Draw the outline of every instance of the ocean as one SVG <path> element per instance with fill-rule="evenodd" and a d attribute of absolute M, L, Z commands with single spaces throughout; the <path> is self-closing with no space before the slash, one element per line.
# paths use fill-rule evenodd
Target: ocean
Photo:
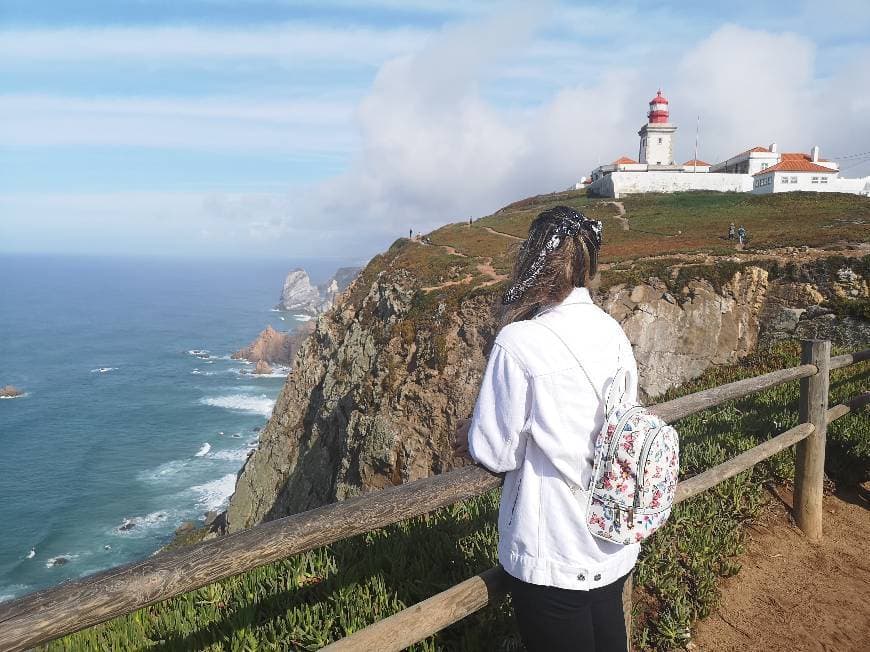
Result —
<path fill-rule="evenodd" d="M 314 282 L 324 282 L 339 266 L 356 261 L 193 260 L 1 255 L 0 260 L 0 386 L 11 384 L 25 391 L 25 396 L 0 401 L 0 601 L 147 556 L 171 540 L 174 530 L 185 520 L 202 520 L 206 511 L 224 509 L 241 465 L 269 417 L 287 370 L 266 377 L 251 375 L 252 366 L 229 358 L 230 354 L 249 343 L 267 325 L 287 331 L 300 321 L 292 315 L 274 311 L 285 274 L 297 265 L 306 268 Z"/>

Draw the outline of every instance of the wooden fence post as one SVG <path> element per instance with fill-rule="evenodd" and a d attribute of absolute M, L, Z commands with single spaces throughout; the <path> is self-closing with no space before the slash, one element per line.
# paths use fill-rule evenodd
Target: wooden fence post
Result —
<path fill-rule="evenodd" d="M 631 642 L 632 608 L 633 574 L 633 570 L 628 576 L 624 584 L 622 595 L 622 602 L 624 614 L 627 643 L 627 648 L 629 651 L 632 649 Z"/>
<path fill-rule="evenodd" d="M 795 467 L 794 516 L 797 524 L 811 542 L 818 542 L 822 539 L 823 488 L 829 382 L 830 356 L 831 345 L 829 341 L 811 340 L 802 342 L 802 364 L 814 364 L 818 370 L 816 374 L 800 380 L 800 421 L 810 423 L 814 426 L 814 433 L 797 444 Z"/>

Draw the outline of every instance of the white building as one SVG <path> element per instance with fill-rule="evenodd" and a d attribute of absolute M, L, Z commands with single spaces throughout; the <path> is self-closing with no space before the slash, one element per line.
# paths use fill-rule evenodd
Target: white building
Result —
<path fill-rule="evenodd" d="M 836 162 L 820 158 L 818 145 L 813 147 L 810 154 L 778 152 L 777 144 L 773 143 L 768 147 L 754 147 L 713 165 L 695 158 L 680 165 L 674 163 L 674 137 L 677 127 L 669 122 L 669 103 L 660 90 L 649 103 L 648 121 L 638 132 L 640 142 L 638 162 L 623 155 L 611 163 L 597 166 L 579 187 L 586 187 L 591 195 L 617 198 L 624 194 L 651 192 L 669 192 L 691 190 L 709 190 L 725 192 L 752 192 L 758 194 L 793 191 L 837 192 L 870 195 L 870 176 L 859 179 L 844 179 L 839 177 L 839 167 Z"/>
<path fill-rule="evenodd" d="M 808 156 L 802 153 L 783 153 L 778 163 L 754 173 L 752 193 L 757 194 L 765 194 L 794 191 L 823 192 L 840 192 L 856 194 L 870 195 L 870 177 L 858 179 L 849 179 L 839 178 L 838 163 L 819 158 L 819 148 L 815 145 Z"/>

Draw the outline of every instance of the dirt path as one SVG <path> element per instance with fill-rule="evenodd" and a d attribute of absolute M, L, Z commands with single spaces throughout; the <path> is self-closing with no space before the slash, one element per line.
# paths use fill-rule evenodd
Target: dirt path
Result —
<path fill-rule="evenodd" d="M 722 582 L 722 602 L 712 615 L 698 624 L 688 649 L 704 652 L 721 652 L 754 650 L 776 652 L 820 651 L 825 652 L 866 652 L 870 647 L 870 506 L 854 492 L 841 496 L 826 496 L 824 500 L 824 540 L 819 546 L 812 545 L 791 522 L 786 507 L 778 501 L 763 518 L 751 526 L 747 552 L 740 560 L 742 567 L 737 575 Z M 791 494 L 780 489 L 782 500 L 791 506 Z"/>
<path fill-rule="evenodd" d="M 485 257 L 476 266 L 479 273 L 490 277 L 490 279 L 479 284 L 475 287 L 487 287 L 498 283 L 508 278 L 508 275 L 500 274 L 492 267 L 492 257 Z M 420 288 L 423 292 L 429 292 L 452 286 L 471 283 L 473 279 L 472 275 L 468 274 L 461 279 L 447 281 L 438 285 Z"/>
<path fill-rule="evenodd" d="M 615 206 L 618 211 L 618 215 L 614 217 L 620 222 L 624 231 L 629 231 L 630 229 L 629 220 L 625 216 L 626 211 L 623 202 L 611 201 L 605 203 Z"/>
<path fill-rule="evenodd" d="M 513 235 L 499 231 L 497 231 L 489 227 L 483 227 L 483 231 L 484 230 L 492 234 L 499 235 L 515 241 L 521 241 L 524 239 Z"/>

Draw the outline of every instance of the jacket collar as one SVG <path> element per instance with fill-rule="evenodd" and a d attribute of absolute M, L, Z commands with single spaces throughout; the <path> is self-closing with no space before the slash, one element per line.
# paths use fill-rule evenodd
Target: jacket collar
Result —
<path fill-rule="evenodd" d="M 590 294 L 587 288 L 583 287 L 575 287 L 563 301 L 558 306 L 563 306 L 575 304 L 592 304 L 593 302 Z"/>

